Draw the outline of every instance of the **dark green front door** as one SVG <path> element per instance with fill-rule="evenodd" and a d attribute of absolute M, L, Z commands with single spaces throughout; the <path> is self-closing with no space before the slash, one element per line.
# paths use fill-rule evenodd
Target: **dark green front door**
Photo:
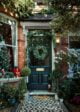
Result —
<path fill-rule="evenodd" d="M 48 86 L 48 80 L 49 70 L 49 66 L 31 66 L 32 73 L 29 79 L 30 83 L 30 89 L 33 90 L 47 90 Z"/>
<path fill-rule="evenodd" d="M 45 34 L 44 36 L 44 32 L 47 32 L 45 33 L 46 35 L 48 31 L 41 31 L 42 34 L 40 34 L 40 30 L 36 31 L 38 32 L 38 35 L 33 35 L 31 36 L 31 33 L 30 36 L 32 37 L 29 37 L 28 36 L 28 40 L 29 44 L 28 47 L 29 63 L 30 64 L 28 64 L 31 69 L 31 75 L 29 77 L 29 89 L 32 90 L 47 90 L 48 88 L 48 80 L 51 69 L 51 36 L 48 35 L 48 38 Z M 33 34 L 35 34 L 34 32 Z"/>

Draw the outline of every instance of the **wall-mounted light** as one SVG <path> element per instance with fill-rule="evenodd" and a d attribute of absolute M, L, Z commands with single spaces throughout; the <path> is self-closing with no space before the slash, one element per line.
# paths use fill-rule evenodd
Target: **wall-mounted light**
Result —
<path fill-rule="evenodd" d="M 61 40 L 61 34 L 60 33 L 56 33 L 56 43 L 59 44 Z"/>
<path fill-rule="evenodd" d="M 60 37 L 56 37 L 56 43 L 60 43 Z"/>

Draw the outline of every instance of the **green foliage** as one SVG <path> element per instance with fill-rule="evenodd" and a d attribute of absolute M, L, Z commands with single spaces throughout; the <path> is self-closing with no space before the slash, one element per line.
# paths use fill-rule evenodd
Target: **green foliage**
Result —
<path fill-rule="evenodd" d="M 72 98 L 77 95 L 80 95 L 80 78 L 74 78 L 74 77 L 71 79 L 67 79 L 63 81 L 60 85 L 60 87 L 59 96 L 64 98 L 64 99 L 68 100 Z"/>
<path fill-rule="evenodd" d="M 0 78 L 1 78 L 3 74 L 2 73 L 1 71 L 0 73 Z"/>
<path fill-rule="evenodd" d="M 11 98 L 15 97 L 16 92 L 17 88 L 11 88 L 13 87 L 8 84 L 5 85 L 5 83 L 2 87 L 3 90 L 2 90 L 5 94 L 6 92 L 6 96 L 7 95 Z"/>
<path fill-rule="evenodd" d="M 4 69 L 6 71 L 8 71 L 10 66 L 10 56 L 7 48 L 3 46 L 2 48 L 1 46 L 0 53 L 0 67 Z"/>
<path fill-rule="evenodd" d="M 66 64 L 66 66 L 68 66 L 70 65 L 73 66 L 79 63 L 78 62 L 79 60 L 78 60 L 78 53 L 76 52 L 76 50 L 69 50 L 69 49 L 67 49 L 67 52 L 64 51 L 63 50 L 60 50 L 59 52 L 56 53 L 56 57 L 55 57 L 55 69 L 52 74 L 53 83 L 56 83 L 54 84 L 55 85 L 55 89 L 57 92 L 59 92 L 59 83 L 60 83 L 60 80 L 64 79 L 64 77 L 66 75 L 62 68 L 61 68 L 63 66 L 63 64 Z M 78 73 L 75 73 L 78 74 Z M 66 71 L 66 72 L 68 72 Z M 65 66 L 65 65 L 64 65 Z M 67 69 L 66 69 L 67 70 Z M 76 76 L 76 75 L 75 75 Z M 66 85 L 65 86 L 66 86 Z"/>
<path fill-rule="evenodd" d="M 46 47 L 44 46 L 36 46 L 33 50 L 33 54 L 35 58 L 40 60 L 44 60 L 48 53 Z"/>
<path fill-rule="evenodd" d="M 24 97 L 25 92 L 26 94 L 27 88 L 26 84 L 24 80 L 25 79 L 21 79 L 19 83 L 18 82 L 19 85 L 15 87 L 11 85 L 9 84 L 11 83 L 7 84 L 8 83 L 1 85 L 0 86 L 0 109 L 3 108 L 4 108 L 8 107 L 13 106 L 21 102 L 21 101 Z"/>
<path fill-rule="evenodd" d="M 55 12 L 53 8 L 51 7 L 50 7 L 46 9 L 43 9 L 38 13 L 43 14 L 53 14 Z"/>
<path fill-rule="evenodd" d="M 21 72 L 21 76 L 24 76 L 22 77 L 27 76 L 31 74 L 31 69 L 29 67 L 25 66 L 22 70 Z"/>
<path fill-rule="evenodd" d="M 71 87 L 72 83 L 72 79 L 68 79 L 64 80 L 61 84 L 60 82 L 59 89 L 59 97 L 61 97 L 68 100 L 72 95 L 73 97 L 74 92 L 73 94 L 72 89 L 74 87 Z"/>
<path fill-rule="evenodd" d="M 67 54 L 68 60 L 68 61 L 70 64 L 71 65 L 78 64 L 79 60 L 79 53 L 74 49 L 70 50 L 68 50 L 68 56 Z"/>
<path fill-rule="evenodd" d="M 34 36 L 40 36 L 47 37 L 51 37 L 52 33 L 51 35 L 51 31 L 49 32 L 46 30 L 33 30 L 28 32 L 28 37 L 31 38 Z"/>
<path fill-rule="evenodd" d="M 61 32 L 61 33 L 70 31 L 73 32 L 79 31 L 80 27 L 80 23 L 79 25 L 80 21 L 80 13 L 79 15 L 80 11 L 80 0 L 65 0 L 67 1 L 63 0 L 47 0 L 50 7 L 53 7 L 53 11 L 54 9 L 56 13 L 54 13 L 54 17 L 52 22 L 52 26 L 55 32 Z"/>
<path fill-rule="evenodd" d="M 5 74 L 5 78 L 13 78 L 14 77 L 14 73 L 12 72 L 6 72 Z"/>
<path fill-rule="evenodd" d="M 10 11 L 14 13 L 17 13 L 18 15 L 18 17 L 29 17 L 27 16 L 31 15 L 33 7 L 34 7 L 34 3 L 33 0 L 0 0 L 1 2 L 0 1 L 0 6 L 4 7 L 4 8 L 9 10 Z"/>
<path fill-rule="evenodd" d="M 24 98 L 24 94 L 25 94 L 27 90 L 27 86 L 25 82 L 24 78 L 22 79 L 21 80 L 18 87 L 17 94 L 18 99 L 20 100 Z"/>
<path fill-rule="evenodd" d="M 52 35 L 51 31 L 43 30 L 32 30 L 34 31 L 29 31 L 28 34 L 28 50 L 31 51 L 37 46 L 39 45 L 43 45 L 47 47 L 48 49 L 49 45 L 48 44 L 52 36 Z"/>

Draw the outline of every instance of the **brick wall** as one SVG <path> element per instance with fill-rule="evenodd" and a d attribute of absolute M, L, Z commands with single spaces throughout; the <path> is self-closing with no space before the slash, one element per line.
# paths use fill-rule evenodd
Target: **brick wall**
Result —
<path fill-rule="evenodd" d="M 60 43 L 56 44 L 55 52 L 62 50 L 66 52 L 67 52 L 68 44 L 68 38 L 67 37 L 63 37 L 61 38 L 60 36 Z M 64 73 L 66 76 L 68 71 L 68 67 L 67 63 L 64 62 L 66 61 L 64 61 L 61 66 L 60 68 L 61 68 L 63 73 Z"/>
<path fill-rule="evenodd" d="M 19 24 L 18 29 L 18 65 L 19 69 L 22 69 L 24 67 L 25 61 L 25 38 L 23 32 L 22 26 Z"/>

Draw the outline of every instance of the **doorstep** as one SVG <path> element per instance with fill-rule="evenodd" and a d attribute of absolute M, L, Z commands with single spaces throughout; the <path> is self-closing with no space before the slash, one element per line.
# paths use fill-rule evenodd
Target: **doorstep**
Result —
<path fill-rule="evenodd" d="M 28 93 L 30 94 L 28 95 L 45 95 L 54 96 L 56 93 L 45 91 L 32 91 Z"/>

